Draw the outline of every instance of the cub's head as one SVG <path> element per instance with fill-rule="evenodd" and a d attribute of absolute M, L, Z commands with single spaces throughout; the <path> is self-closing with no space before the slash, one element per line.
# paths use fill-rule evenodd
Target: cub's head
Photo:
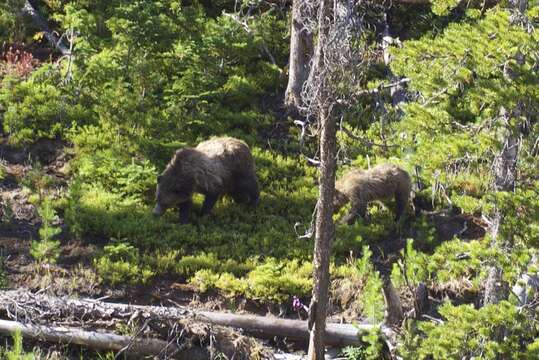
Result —
<path fill-rule="evenodd" d="M 335 189 L 333 200 L 333 203 L 334 213 L 337 213 L 348 201 L 348 197 L 342 192 L 337 189 Z"/>

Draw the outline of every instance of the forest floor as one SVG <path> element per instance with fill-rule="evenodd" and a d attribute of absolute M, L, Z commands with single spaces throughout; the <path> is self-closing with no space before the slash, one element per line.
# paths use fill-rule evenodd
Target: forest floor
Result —
<path fill-rule="evenodd" d="M 109 301 L 142 305 L 185 306 L 195 309 L 226 311 L 264 315 L 298 317 L 297 313 L 290 314 L 284 306 L 264 304 L 241 297 L 225 297 L 212 290 L 203 294 L 178 276 L 156 275 L 144 284 L 132 285 L 120 284 L 113 286 L 101 282 L 94 268 L 94 259 L 97 255 L 100 247 L 107 243 L 106 239 L 95 239 L 73 240 L 63 222 L 61 213 L 55 224 L 63 230 L 57 237 L 60 242 L 60 255 L 56 264 L 40 264 L 34 261 L 30 253 L 32 240 L 39 239 L 40 217 L 31 200 L 32 193 L 23 184 L 37 166 L 41 169 L 40 174 L 45 174 L 54 179 L 55 186 L 47 196 L 60 196 L 69 183 L 64 172 L 70 156 L 63 151 L 65 143 L 46 139 L 26 148 L 15 148 L 9 145 L 7 137 L 0 140 L 0 156 L 5 173 L 0 185 L 0 260 L 5 279 L 4 287 L 12 289 L 22 288 L 34 291 L 44 291 L 56 295 L 105 299 Z M 480 220 L 466 215 L 435 212 L 424 212 L 434 226 L 438 240 L 447 240 L 458 234 L 463 239 L 475 239 L 483 237 L 485 232 Z M 406 245 L 405 237 L 398 234 L 392 234 L 372 248 L 376 266 L 379 271 L 389 271 L 398 254 Z M 356 310 L 336 306 L 331 312 L 330 321 L 350 320 L 359 316 Z M 266 344 L 290 351 L 296 351 L 298 343 L 286 343 L 281 340 L 276 339 Z M 358 294 L 344 294 L 345 290 L 335 290 L 333 303 L 343 303 L 342 299 L 352 298 Z M 403 306 L 408 309 L 414 308 L 411 294 L 402 294 Z M 431 296 L 443 298 L 448 292 L 431 289 Z M 359 289 L 347 289 L 353 293 Z M 464 293 L 459 296 L 469 297 Z"/>

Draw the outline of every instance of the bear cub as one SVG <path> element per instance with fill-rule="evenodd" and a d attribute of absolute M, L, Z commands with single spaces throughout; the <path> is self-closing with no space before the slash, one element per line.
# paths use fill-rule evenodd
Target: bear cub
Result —
<path fill-rule="evenodd" d="M 343 217 L 342 222 L 352 225 L 359 216 L 365 218 L 367 209 L 368 203 L 374 200 L 386 200 L 394 197 L 396 202 L 395 219 L 397 222 L 406 210 L 412 188 L 410 175 L 404 170 L 392 164 L 383 164 L 374 167 L 368 170 L 352 169 L 345 173 L 335 184 L 334 207 L 334 213 L 338 212 L 340 208 L 350 201 L 352 209 Z"/>
<path fill-rule="evenodd" d="M 156 192 L 156 205 L 153 210 L 154 215 L 160 216 L 169 208 L 178 206 L 180 223 L 184 224 L 189 221 L 189 215 L 192 205 L 192 196 L 194 192 L 206 195 L 201 210 L 201 216 L 210 213 L 217 200 L 224 195 L 230 195 L 235 202 L 256 206 L 259 201 L 259 189 L 255 169 L 254 159 L 247 144 L 240 140 L 230 137 L 217 137 L 200 143 L 194 148 L 184 148 L 177 151 L 162 174 L 158 176 Z"/>

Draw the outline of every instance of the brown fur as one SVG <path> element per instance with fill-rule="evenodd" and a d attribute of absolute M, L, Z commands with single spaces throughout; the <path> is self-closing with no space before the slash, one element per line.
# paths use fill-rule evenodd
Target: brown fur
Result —
<path fill-rule="evenodd" d="M 196 192 L 206 195 L 201 214 L 209 213 L 218 199 L 225 194 L 230 195 L 235 201 L 252 205 L 257 205 L 259 198 L 259 191 L 255 171 L 254 161 L 249 148 L 243 141 L 229 137 L 220 137 L 204 141 L 194 148 L 185 148 L 177 151 L 164 171 L 158 178 L 157 191 L 156 190 L 157 204 L 153 212 L 160 216 L 168 207 L 179 206 L 181 223 L 187 222 L 192 202 L 192 194 Z"/>
<path fill-rule="evenodd" d="M 374 200 L 386 200 L 394 197 L 396 201 L 396 219 L 398 220 L 407 208 L 411 189 L 411 180 L 409 174 L 404 170 L 392 164 L 381 164 L 369 170 L 352 169 L 345 173 L 336 183 L 336 187 L 334 199 L 334 212 L 336 212 L 348 202 L 351 202 L 351 208 L 349 212 L 342 220 L 349 224 L 353 224 L 356 220 L 358 216 L 365 218 L 368 203 Z"/>

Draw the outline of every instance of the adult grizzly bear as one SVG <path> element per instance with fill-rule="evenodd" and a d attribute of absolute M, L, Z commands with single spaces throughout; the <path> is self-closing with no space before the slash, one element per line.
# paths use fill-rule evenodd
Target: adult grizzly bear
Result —
<path fill-rule="evenodd" d="M 368 203 L 374 200 L 384 200 L 395 197 L 396 203 L 396 220 L 399 220 L 407 207 L 411 190 L 411 179 L 408 173 L 404 170 L 392 164 L 381 164 L 369 170 L 352 169 L 347 172 L 336 182 L 334 200 L 334 212 L 336 212 L 348 202 L 351 202 L 351 210 L 343 217 L 342 221 L 350 225 L 354 223 L 359 216 L 365 218 Z"/>
<path fill-rule="evenodd" d="M 157 179 L 156 200 L 156 205 L 152 212 L 160 217 L 168 208 L 178 206 L 179 210 L 180 223 L 184 224 L 188 222 L 190 210 L 192 206 L 192 195 L 196 192 L 206 195 L 202 206 L 201 215 L 208 214 L 221 196 L 228 194 L 237 202 L 256 206 L 259 200 L 259 190 L 255 170 L 254 160 L 248 146 L 242 141 L 229 137 L 218 137 L 203 142 L 194 148 L 184 148 L 177 151 L 164 171 Z"/>

